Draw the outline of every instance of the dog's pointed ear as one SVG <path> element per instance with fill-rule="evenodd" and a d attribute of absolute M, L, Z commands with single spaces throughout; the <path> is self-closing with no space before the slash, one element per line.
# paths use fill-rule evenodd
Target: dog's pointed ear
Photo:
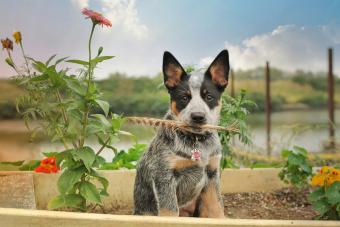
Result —
<path fill-rule="evenodd" d="M 163 66 L 164 82 L 165 86 L 169 89 L 176 87 L 184 77 L 186 74 L 185 70 L 183 68 L 177 60 L 170 52 L 166 51 L 165 50 L 163 57 Z"/>
<path fill-rule="evenodd" d="M 229 55 L 227 50 L 222 50 L 218 55 L 211 64 L 205 74 L 207 76 L 212 80 L 214 84 L 220 88 L 224 89 L 227 86 L 228 82 L 228 77 L 230 68 L 229 61 Z"/>

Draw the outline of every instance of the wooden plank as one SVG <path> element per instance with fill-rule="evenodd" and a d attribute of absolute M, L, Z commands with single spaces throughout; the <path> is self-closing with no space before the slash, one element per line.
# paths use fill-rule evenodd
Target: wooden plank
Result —
<path fill-rule="evenodd" d="M 32 173 L 18 174 L 9 173 L 3 172 L 0 176 L 0 207 L 9 208 L 19 208 L 32 209 L 36 209 L 35 194 L 34 190 L 33 175 Z"/>
<path fill-rule="evenodd" d="M 96 214 L 54 211 L 30 210 L 5 208 L 0 208 L 0 226 L 9 227 L 31 226 L 40 227 L 95 227 L 132 227 L 136 226 L 141 227 L 195 227 L 321 227 L 340 227 L 340 221 L 318 221 L 312 220 L 308 221 L 300 220 L 266 220 L 260 219 L 256 220 L 246 219 L 221 219 L 201 218 L 179 217 L 162 217 L 144 216 L 122 215 Z"/>

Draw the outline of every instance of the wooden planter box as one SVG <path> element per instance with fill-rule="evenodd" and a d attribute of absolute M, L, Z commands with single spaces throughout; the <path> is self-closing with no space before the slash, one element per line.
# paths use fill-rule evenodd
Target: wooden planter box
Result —
<path fill-rule="evenodd" d="M 59 174 L 44 174 L 29 172 L 0 172 L 0 177 L 17 175 L 20 176 L 25 175 L 25 178 L 32 178 L 35 199 L 34 202 L 38 210 L 28 209 L 0 208 L 0 226 L 8 227 L 13 226 L 62 226 L 70 226 L 74 227 L 79 226 L 94 226 L 98 227 L 107 226 L 123 227 L 132 226 L 146 227 L 159 226 L 241 226 L 299 226 L 303 227 L 320 226 L 340 226 L 340 221 L 302 221 L 280 220 L 259 220 L 237 219 L 220 219 L 198 218 L 155 217 L 149 216 L 115 215 L 49 211 L 45 210 L 48 202 L 53 196 L 57 195 L 57 189 L 56 185 Z M 280 189 L 286 186 L 279 180 L 278 175 L 279 169 L 268 168 L 264 169 L 230 169 L 222 171 L 221 182 L 221 193 L 246 192 L 266 192 Z M 104 199 L 104 207 L 113 204 L 125 207 L 133 207 L 133 188 L 135 173 L 133 170 L 121 170 L 117 171 L 100 171 L 109 180 L 110 184 L 108 190 L 110 196 Z M 14 189 L 11 194 L 6 196 L 10 197 L 15 194 Z M 4 206 L 1 203 L 1 194 L 0 197 L 0 206 Z M 2 185 L 0 180 L 0 193 Z"/>

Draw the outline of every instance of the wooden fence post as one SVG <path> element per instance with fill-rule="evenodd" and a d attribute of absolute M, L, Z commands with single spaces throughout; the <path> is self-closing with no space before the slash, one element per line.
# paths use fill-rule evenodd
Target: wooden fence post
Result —
<path fill-rule="evenodd" d="M 235 95 L 235 82 L 234 77 L 235 79 L 234 74 L 234 72 L 232 68 L 230 71 L 231 86 L 231 97 L 233 97 L 234 99 Z"/>
<path fill-rule="evenodd" d="M 265 96 L 266 94 L 265 102 L 266 120 L 266 130 L 267 136 L 266 140 L 267 156 L 271 156 L 271 105 L 270 86 L 270 72 L 269 63 L 267 60 L 266 64 L 265 73 L 265 84 L 266 82 L 265 91 Z"/>
<path fill-rule="evenodd" d="M 329 48 L 328 51 L 328 107 L 329 127 L 329 141 L 330 141 L 329 145 L 329 149 L 333 152 L 335 152 L 335 128 L 334 109 L 334 84 L 333 65 L 333 52 L 332 48 Z"/>

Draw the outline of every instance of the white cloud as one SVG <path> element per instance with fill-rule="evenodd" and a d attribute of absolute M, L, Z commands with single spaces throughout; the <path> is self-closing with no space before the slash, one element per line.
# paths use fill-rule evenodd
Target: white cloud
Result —
<path fill-rule="evenodd" d="M 206 68 L 211 64 L 214 59 L 215 58 L 208 56 L 210 57 L 205 57 L 200 59 L 199 62 L 198 66 L 200 67 L 198 68 Z"/>
<path fill-rule="evenodd" d="M 231 66 L 236 69 L 248 69 L 263 65 L 268 60 L 273 66 L 290 71 L 298 69 L 317 71 L 327 71 L 327 47 L 334 47 L 334 71 L 338 74 L 340 74 L 340 64 L 336 64 L 336 60 L 340 58 L 340 28 L 338 27 L 325 26 L 309 27 L 299 27 L 295 25 L 285 25 L 283 26 L 279 26 L 271 32 L 257 35 L 246 39 L 240 44 L 232 44 L 226 41 L 224 45 L 226 49 L 229 49 Z M 200 60 L 203 62 L 210 57 L 205 57 Z"/>
<path fill-rule="evenodd" d="M 112 22 L 114 26 L 121 26 L 128 32 L 132 34 L 137 38 L 141 39 L 146 38 L 148 34 L 148 30 L 147 26 L 141 23 L 138 16 L 138 12 L 135 4 L 135 0 L 102 0 L 102 9 L 105 14 Z"/>
<path fill-rule="evenodd" d="M 72 3 L 76 6 L 80 8 L 80 9 L 89 7 L 89 0 L 71 0 Z"/>

